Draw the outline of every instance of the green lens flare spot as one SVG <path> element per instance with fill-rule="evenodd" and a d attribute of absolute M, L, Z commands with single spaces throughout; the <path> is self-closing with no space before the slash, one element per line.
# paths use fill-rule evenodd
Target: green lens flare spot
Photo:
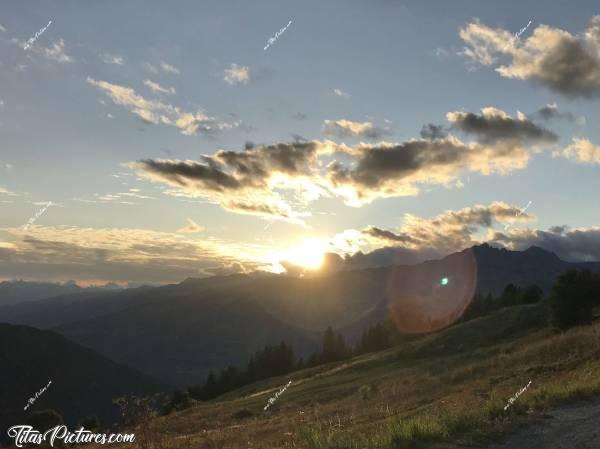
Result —
<path fill-rule="evenodd" d="M 440 280 L 440 284 L 443 286 L 447 285 L 449 281 L 450 280 L 446 277 L 444 277 Z"/>

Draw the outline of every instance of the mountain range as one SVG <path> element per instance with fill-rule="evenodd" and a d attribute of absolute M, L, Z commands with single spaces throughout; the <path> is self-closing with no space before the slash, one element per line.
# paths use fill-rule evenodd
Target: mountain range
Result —
<path fill-rule="evenodd" d="M 459 317 L 475 292 L 499 294 L 508 283 L 524 287 L 535 283 L 548 293 L 557 275 L 571 268 L 587 268 L 600 272 L 600 262 L 571 263 L 562 260 L 552 253 L 534 246 L 523 252 L 500 249 L 484 244 L 448 256 L 442 259 L 411 266 L 406 265 L 338 272 L 334 274 L 301 278 L 282 275 L 256 275 L 240 274 L 199 279 L 190 278 L 178 284 L 149 288 L 130 289 L 117 292 L 67 295 L 0 308 L 0 320 L 51 329 L 118 362 L 131 366 L 171 384 L 186 385 L 202 382 L 210 370 L 218 370 L 230 364 L 241 366 L 247 362 L 251 354 L 266 344 L 275 344 L 282 340 L 293 346 L 297 356 L 305 356 L 317 348 L 320 333 L 329 325 L 343 332 L 351 340 L 355 340 L 367 328 L 391 315 L 401 330 L 411 333 L 436 330 L 449 324 Z"/>

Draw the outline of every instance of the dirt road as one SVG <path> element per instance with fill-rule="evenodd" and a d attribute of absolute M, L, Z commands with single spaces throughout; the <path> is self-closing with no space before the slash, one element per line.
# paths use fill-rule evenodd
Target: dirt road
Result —
<path fill-rule="evenodd" d="M 547 413 L 548 417 L 540 422 L 526 428 L 509 437 L 503 444 L 494 444 L 485 449 L 600 449 L 600 398 L 593 401 L 583 402 L 558 408 Z"/>

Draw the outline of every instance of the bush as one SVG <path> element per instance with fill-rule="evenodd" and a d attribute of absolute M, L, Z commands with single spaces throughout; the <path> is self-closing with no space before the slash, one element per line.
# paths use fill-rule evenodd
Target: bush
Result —
<path fill-rule="evenodd" d="M 193 401 L 190 397 L 188 390 L 184 391 L 177 390 L 173 394 L 169 402 L 164 409 L 163 412 L 164 415 L 168 414 L 173 411 L 180 411 L 188 408 L 193 405 Z"/>
<path fill-rule="evenodd" d="M 587 270 L 569 270 L 560 276 L 557 281 L 552 290 L 549 303 L 549 321 L 551 326 L 560 330 L 565 330 L 574 326 L 579 325 L 590 324 L 592 320 L 592 309 L 600 293 L 599 277 Z"/>
<path fill-rule="evenodd" d="M 234 419 L 239 419 L 239 420 L 248 418 L 254 416 L 253 412 L 246 408 L 245 408 L 238 411 L 232 415 Z"/>

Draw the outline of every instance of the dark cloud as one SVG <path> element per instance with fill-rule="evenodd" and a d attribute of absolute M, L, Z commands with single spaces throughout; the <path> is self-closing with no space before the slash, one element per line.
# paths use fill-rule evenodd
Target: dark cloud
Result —
<path fill-rule="evenodd" d="M 504 30 L 493 29 L 476 21 L 461 29 L 460 36 L 467 45 L 462 54 L 483 65 L 491 65 L 497 62 L 497 55 L 507 55 L 512 58 L 509 64 L 498 66 L 495 71 L 503 77 L 528 80 L 568 97 L 594 98 L 600 95 L 600 16 L 592 16 L 588 29 L 577 35 L 573 35 L 566 31 L 539 24 L 522 45 L 513 45 L 510 33 Z"/>
<path fill-rule="evenodd" d="M 233 176 L 223 171 L 214 160 L 206 158 L 206 164 L 187 161 L 168 161 L 147 159 L 139 161 L 137 167 L 147 174 L 160 178 L 175 186 L 186 188 L 194 184 L 201 186 L 203 189 L 221 192 L 223 191 L 239 189 L 244 185 Z"/>
<path fill-rule="evenodd" d="M 480 114 L 451 112 L 446 115 L 454 127 L 474 137 L 471 142 L 464 142 L 452 134 L 442 138 L 439 125 L 425 125 L 422 133 L 435 138 L 425 139 L 413 139 L 398 143 L 363 143 L 351 146 L 330 141 L 306 140 L 299 135 L 294 142 L 263 145 L 247 143 L 242 151 L 220 150 L 197 161 L 143 160 L 130 164 L 140 175 L 153 181 L 166 183 L 179 190 L 167 192 L 174 195 L 204 197 L 230 210 L 261 215 L 279 211 L 279 217 L 287 220 L 304 215 L 293 210 L 291 204 L 304 206 L 322 196 L 336 196 L 344 199 L 346 204 L 358 207 L 377 198 L 412 195 L 417 195 L 422 184 L 450 186 L 463 174 L 471 171 L 487 176 L 496 173 L 504 174 L 527 166 L 530 154 L 538 146 L 556 142 L 558 136 L 520 115 L 516 120 L 497 108 L 484 108 Z M 341 121 L 335 123 L 357 135 L 370 136 L 373 124 Z"/>
<path fill-rule="evenodd" d="M 336 162 L 330 165 L 330 177 L 335 185 L 350 184 L 372 188 L 376 188 L 385 184 L 390 180 L 401 180 L 414 174 L 427 167 L 433 169 L 438 165 L 447 165 L 465 160 L 468 152 L 468 147 L 458 141 L 445 139 L 432 141 L 426 140 L 413 140 L 390 146 L 362 146 L 362 154 L 355 167 L 349 168 Z M 436 175 L 432 173 L 432 178 Z"/>
<path fill-rule="evenodd" d="M 299 120 L 304 120 L 308 117 L 307 114 L 299 112 L 298 112 L 290 116 L 294 119 Z"/>
<path fill-rule="evenodd" d="M 554 133 L 540 126 L 525 118 L 517 119 L 513 119 L 502 111 L 492 108 L 484 108 L 481 114 L 458 112 L 449 113 L 448 116 L 453 128 L 477 137 L 481 143 L 493 143 L 501 141 L 513 141 L 539 143 L 549 144 L 558 142 L 558 136 Z"/>
<path fill-rule="evenodd" d="M 206 268 L 203 269 L 202 272 L 207 275 L 222 276 L 226 276 L 234 274 L 241 274 L 247 272 L 245 267 L 241 264 L 237 262 L 234 262 L 230 264 L 224 264 L 219 266 Z"/>
<path fill-rule="evenodd" d="M 512 230 L 509 234 L 495 233 L 492 237 L 491 241 L 501 244 L 511 249 L 520 250 L 526 249 L 533 245 L 541 247 L 556 254 L 560 258 L 567 261 L 600 261 L 600 228 L 577 229 L 569 230 L 567 226 L 555 226 L 546 231 L 541 230 L 521 229 Z"/>
<path fill-rule="evenodd" d="M 577 97 L 597 97 L 600 93 L 600 60 L 598 56 L 600 46 L 596 43 L 595 48 L 590 48 L 583 43 L 569 36 L 563 36 L 544 54 L 537 64 L 538 68 L 530 74 L 532 80 L 566 96 Z"/>
<path fill-rule="evenodd" d="M 559 112 L 558 108 L 556 104 L 548 104 L 541 108 L 532 115 L 535 118 L 539 118 L 543 120 L 548 121 L 554 119 L 563 119 L 571 122 L 575 120 L 575 116 L 569 112 L 565 113 Z"/>
<path fill-rule="evenodd" d="M 392 242 L 397 242 L 408 243 L 414 241 L 411 237 L 405 234 L 397 234 L 391 231 L 382 229 L 374 226 L 369 226 L 362 232 L 368 235 L 377 239 L 384 240 Z"/>
<path fill-rule="evenodd" d="M 293 211 L 280 194 L 274 191 L 273 179 L 279 176 L 277 182 L 285 184 L 286 179 L 308 177 L 313 174 L 313 167 L 317 161 L 318 149 L 318 142 L 298 142 L 271 145 L 255 145 L 248 142 L 242 152 L 219 150 L 211 156 L 202 156 L 201 161 L 142 160 L 130 164 L 140 175 L 154 181 L 166 183 L 180 190 L 171 193 L 177 195 L 206 197 L 218 203 L 227 210 L 256 215 L 265 215 L 297 222 L 301 221 L 294 218 L 302 215 Z"/>
<path fill-rule="evenodd" d="M 291 136 L 294 140 L 294 142 L 306 142 L 309 140 L 304 137 L 300 135 L 296 134 L 291 134 Z"/>
<path fill-rule="evenodd" d="M 533 216 L 523 213 L 517 208 L 501 202 L 495 202 L 489 205 L 477 205 L 457 210 L 448 210 L 433 218 L 423 218 L 408 214 L 404 216 L 404 224 L 400 232 L 385 230 L 372 226 L 362 229 L 362 234 L 370 240 L 391 244 L 398 247 L 409 251 L 400 253 L 406 256 L 416 257 L 423 252 L 429 257 L 434 253 L 447 254 L 480 243 L 472 237 L 481 228 L 490 228 L 496 223 L 503 223 L 515 221 L 524 222 L 534 220 Z"/>
<path fill-rule="evenodd" d="M 423 125 L 423 126 L 420 132 L 421 137 L 425 139 L 430 139 L 445 138 L 448 134 L 445 129 L 443 125 L 430 124 Z"/>

